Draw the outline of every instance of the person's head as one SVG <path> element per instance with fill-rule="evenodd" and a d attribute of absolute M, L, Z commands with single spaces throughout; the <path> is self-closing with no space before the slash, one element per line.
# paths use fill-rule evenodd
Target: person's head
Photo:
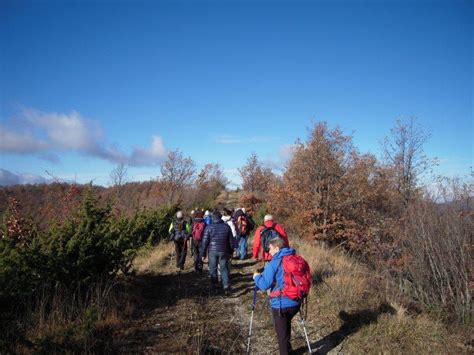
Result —
<path fill-rule="evenodd" d="M 212 215 L 212 219 L 215 221 L 217 221 L 221 220 L 222 216 L 222 214 L 220 212 L 216 211 L 214 211 Z"/>
<path fill-rule="evenodd" d="M 271 221 L 273 221 L 273 216 L 270 214 L 268 214 L 264 216 L 264 222 Z"/>
<path fill-rule="evenodd" d="M 242 212 L 245 214 L 246 213 L 246 209 L 245 208 L 241 208 Z"/>
<path fill-rule="evenodd" d="M 229 209 L 225 208 L 223 211 L 223 215 L 225 216 L 229 216 L 231 215 L 231 211 Z"/>
<path fill-rule="evenodd" d="M 204 216 L 210 216 L 210 213 L 207 209 L 204 214 Z"/>
<path fill-rule="evenodd" d="M 191 213 L 190 211 L 191 216 L 194 216 L 195 214 L 195 210 L 191 210 Z"/>
<path fill-rule="evenodd" d="M 176 217 L 179 219 L 183 218 L 183 212 L 182 211 L 178 211 L 176 214 Z"/>
<path fill-rule="evenodd" d="M 272 256 L 279 252 L 281 249 L 286 247 L 286 243 L 284 239 L 278 237 L 273 239 L 272 239 L 268 242 L 269 244 L 269 252 Z"/>

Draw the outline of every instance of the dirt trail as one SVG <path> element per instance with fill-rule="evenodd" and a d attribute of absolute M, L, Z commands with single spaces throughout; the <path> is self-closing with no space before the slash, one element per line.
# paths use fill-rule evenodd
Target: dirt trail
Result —
<path fill-rule="evenodd" d="M 246 352 L 247 339 L 253 293 L 252 275 L 259 265 L 252 260 L 232 261 L 231 278 L 232 293 L 228 298 L 221 295 L 211 295 L 209 291 L 209 282 L 206 265 L 204 272 L 199 274 L 195 273 L 192 266 L 192 258 L 188 255 L 184 271 L 178 271 L 170 259 L 170 254 L 165 260 L 161 260 L 152 272 L 137 274 L 134 283 L 141 302 L 140 311 L 125 329 L 118 331 L 115 335 L 115 349 L 122 353 L 143 353 L 148 354 L 171 353 L 237 354 Z M 278 353 L 269 307 L 264 294 L 259 292 L 254 318 L 253 335 L 251 339 L 251 352 L 255 354 L 273 354 Z M 298 316 L 293 319 L 293 333 L 292 344 L 297 353 L 307 353 L 307 348 Z M 309 318 L 307 327 L 310 339 L 320 338 L 316 325 Z"/>

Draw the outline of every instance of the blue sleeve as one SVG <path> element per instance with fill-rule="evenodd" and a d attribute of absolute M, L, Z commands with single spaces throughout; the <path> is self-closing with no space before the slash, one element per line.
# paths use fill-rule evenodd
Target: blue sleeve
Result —
<path fill-rule="evenodd" d="M 255 283 L 257 287 L 261 290 L 265 291 L 271 288 L 275 282 L 275 278 L 277 270 L 277 265 L 274 261 L 274 259 L 269 263 L 268 263 L 263 272 L 263 273 L 255 278 Z"/>

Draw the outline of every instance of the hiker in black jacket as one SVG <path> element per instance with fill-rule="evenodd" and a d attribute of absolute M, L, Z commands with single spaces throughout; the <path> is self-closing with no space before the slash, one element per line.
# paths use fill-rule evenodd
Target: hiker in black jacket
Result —
<path fill-rule="evenodd" d="M 169 240 L 174 242 L 175 246 L 176 260 L 176 265 L 180 270 L 184 270 L 184 266 L 187 252 L 187 244 L 191 231 L 190 225 L 186 221 L 183 216 L 182 210 L 176 213 L 176 219 L 170 224 L 169 229 Z"/>
<path fill-rule="evenodd" d="M 217 270 L 217 266 L 219 263 L 224 294 L 229 296 L 230 289 L 228 261 L 233 252 L 233 237 L 231 229 L 228 224 L 224 223 L 221 218 L 223 217 L 218 211 L 212 214 L 212 224 L 207 226 L 204 232 L 201 254 L 201 258 L 205 260 L 206 253 L 208 252 L 209 270 L 211 281 L 211 288 L 214 293 L 217 289 L 218 279 Z"/>

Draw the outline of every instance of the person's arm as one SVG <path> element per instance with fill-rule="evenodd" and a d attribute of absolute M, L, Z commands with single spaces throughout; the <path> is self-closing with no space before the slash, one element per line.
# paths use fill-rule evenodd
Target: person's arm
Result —
<path fill-rule="evenodd" d="M 255 229 L 256 224 L 251 215 L 247 214 L 247 218 L 248 222 L 250 225 L 250 231 L 254 229 Z"/>
<path fill-rule="evenodd" d="M 233 236 L 231 228 L 227 223 L 228 229 L 228 237 L 227 239 L 229 248 L 229 252 L 231 256 L 232 256 L 234 248 L 233 247 Z"/>
<path fill-rule="evenodd" d="M 254 277 L 255 283 L 256 286 L 261 290 L 265 291 L 271 288 L 274 283 L 277 267 L 276 262 L 271 262 L 266 265 L 266 266 L 262 274 L 257 275 Z"/>
<path fill-rule="evenodd" d="M 237 233 L 234 222 L 231 219 L 229 224 L 228 222 L 229 227 L 230 226 L 232 233 L 233 237 L 237 237 Z"/>
<path fill-rule="evenodd" d="M 258 257 L 260 250 L 261 245 L 260 234 L 262 228 L 260 227 L 258 227 L 256 231 L 255 231 L 253 243 L 253 257 L 254 259 L 258 259 Z"/>
<path fill-rule="evenodd" d="M 207 250 L 210 240 L 210 235 L 211 227 L 206 226 L 204 232 L 204 234 L 202 242 L 202 248 L 200 257 L 203 259 L 206 255 L 207 254 Z"/>

